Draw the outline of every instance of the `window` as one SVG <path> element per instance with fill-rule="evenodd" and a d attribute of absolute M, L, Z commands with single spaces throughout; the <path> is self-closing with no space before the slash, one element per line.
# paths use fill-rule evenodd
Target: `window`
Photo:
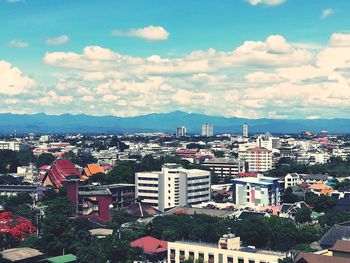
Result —
<path fill-rule="evenodd" d="M 228 257 L 227 260 L 228 263 L 233 263 L 234 261 L 233 262 L 233 257 Z"/>
<path fill-rule="evenodd" d="M 249 259 L 248 263 L 255 263 L 255 260 L 253 259 Z"/>
<path fill-rule="evenodd" d="M 198 259 L 204 260 L 204 253 L 199 253 L 198 255 Z"/>
<path fill-rule="evenodd" d="M 180 255 L 179 256 L 180 262 L 183 262 L 185 259 L 185 251 L 181 250 L 179 252 Z"/>
<path fill-rule="evenodd" d="M 192 251 L 189 252 L 189 257 L 190 259 L 194 259 L 194 252 Z"/>
<path fill-rule="evenodd" d="M 242 258 L 238 258 L 238 263 L 244 263 L 244 259 Z"/>
<path fill-rule="evenodd" d="M 214 263 L 214 255 L 213 254 L 209 254 L 208 257 L 208 263 Z"/>

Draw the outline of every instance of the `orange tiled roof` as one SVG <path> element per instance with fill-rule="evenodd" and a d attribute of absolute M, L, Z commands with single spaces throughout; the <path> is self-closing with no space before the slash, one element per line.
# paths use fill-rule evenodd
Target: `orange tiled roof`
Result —
<path fill-rule="evenodd" d="M 330 196 L 333 191 L 334 193 L 334 190 L 330 189 L 325 189 L 321 190 L 320 194 L 322 195 L 326 195 Z"/>
<path fill-rule="evenodd" d="M 99 164 L 88 164 L 88 168 L 91 174 L 93 175 L 99 173 L 104 173 L 103 169 L 101 168 Z"/>
<path fill-rule="evenodd" d="M 309 189 L 315 190 L 319 190 L 330 189 L 332 188 L 328 186 L 323 183 L 319 183 L 309 186 Z"/>
<path fill-rule="evenodd" d="M 84 173 L 87 175 L 85 176 L 89 176 L 88 177 L 92 175 L 89 169 L 88 168 L 84 168 Z"/>

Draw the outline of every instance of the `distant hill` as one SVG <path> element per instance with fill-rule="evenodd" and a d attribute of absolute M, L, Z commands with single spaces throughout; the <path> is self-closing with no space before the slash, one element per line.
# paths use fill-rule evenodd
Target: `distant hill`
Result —
<path fill-rule="evenodd" d="M 31 132 L 38 133 L 113 133 L 136 132 L 154 132 L 158 131 L 174 133 L 177 126 L 186 126 L 189 133 L 200 133 L 202 123 L 209 123 L 214 124 L 214 133 L 241 133 L 243 123 L 249 123 L 249 132 L 253 133 L 260 132 L 283 133 L 298 133 L 301 131 L 308 131 L 319 132 L 322 130 L 327 130 L 332 133 L 350 133 L 350 119 L 325 119 L 309 120 L 297 119 L 293 120 L 285 119 L 257 119 L 229 118 L 192 113 L 188 113 L 178 111 L 169 113 L 158 113 L 132 117 L 98 116 L 64 114 L 62 115 L 49 115 L 41 113 L 37 114 L 0 114 L 0 133 L 5 134 L 12 133 L 15 129 L 18 134 Z"/>

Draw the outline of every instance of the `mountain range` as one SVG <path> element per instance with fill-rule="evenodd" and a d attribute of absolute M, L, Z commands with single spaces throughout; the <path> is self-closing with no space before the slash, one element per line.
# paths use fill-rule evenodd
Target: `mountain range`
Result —
<path fill-rule="evenodd" d="M 7 134 L 12 133 L 15 131 L 19 134 L 32 132 L 37 133 L 101 133 L 150 132 L 175 132 L 176 127 L 184 125 L 189 133 L 200 133 L 202 123 L 211 123 L 214 127 L 214 133 L 231 133 L 242 134 L 242 123 L 248 123 L 250 133 L 263 133 L 267 132 L 276 133 L 298 133 L 302 131 L 308 131 L 319 132 L 322 130 L 327 130 L 331 133 L 350 133 L 350 119 L 317 119 L 313 120 L 297 119 L 261 119 L 229 118 L 217 116 L 211 116 L 194 113 L 187 113 L 178 111 L 167 113 L 157 113 L 132 117 L 101 116 L 79 115 L 66 114 L 58 115 L 48 115 L 43 113 L 33 114 L 18 114 L 4 113 L 0 114 L 0 134 Z"/>

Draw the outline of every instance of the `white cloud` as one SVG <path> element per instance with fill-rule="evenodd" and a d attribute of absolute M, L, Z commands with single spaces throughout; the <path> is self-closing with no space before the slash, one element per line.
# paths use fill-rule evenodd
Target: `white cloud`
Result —
<path fill-rule="evenodd" d="M 11 47 L 22 48 L 26 48 L 30 45 L 28 43 L 18 39 L 14 39 L 10 41 L 9 44 Z"/>
<path fill-rule="evenodd" d="M 317 44 L 288 42 L 282 35 L 272 35 L 262 40 L 248 40 L 229 51 L 222 51 L 211 48 L 207 50 L 199 50 L 177 57 L 165 57 L 155 54 L 146 57 L 132 56 L 99 46 L 87 46 L 80 52 L 50 52 L 45 54 L 44 62 L 53 67 L 57 80 L 57 84 L 29 95 L 22 107 L 14 109 L 18 111 L 26 105 L 35 109 L 39 108 L 48 112 L 58 113 L 64 112 L 108 115 L 131 116 L 156 112 L 167 112 L 177 110 L 215 115 L 257 118 L 263 117 L 278 118 L 310 118 L 310 116 L 320 116 L 320 118 L 345 117 L 349 115 L 350 101 L 350 37 L 346 34 L 335 33 L 330 38 L 328 45 L 322 46 Z M 11 100 L 7 100 L 6 108 L 12 107 Z M 14 97 L 21 106 L 21 98 Z"/>
<path fill-rule="evenodd" d="M 336 33 L 333 33 L 329 42 L 329 46 L 332 47 L 350 47 L 350 34 Z"/>
<path fill-rule="evenodd" d="M 287 1 L 285 0 L 246 0 L 248 3 L 254 6 L 261 4 L 264 5 L 272 6 L 279 5 Z"/>
<path fill-rule="evenodd" d="M 53 37 L 55 38 L 50 38 L 46 39 L 46 44 L 49 45 L 60 45 L 68 43 L 70 39 L 69 38 L 67 35 L 60 35 L 62 36 Z"/>
<path fill-rule="evenodd" d="M 143 28 L 133 29 L 127 30 L 129 31 L 115 30 L 111 33 L 116 36 L 124 36 L 141 38 L 143 39 L 156 41 L 157 40 L 167 40 L 169 36 L 169 32 L 168 32 L 161 26 L 155 26 L 151 25 Z"/>
<path fill-rule="evenodd" d="M 321 19 L 324 19 L 334 14 L 334 10 L 332 8 L 329 8 L 322 10 L 321 17 Z"/>
<path fill-rule="evenodd" d="M 22 73 L 20 69 L 14 67 L 9 63 L 5 61 L 1 60 L 0 61 L 0 93 L 2 94 L 11 95 L 15 95 L 27 92 L 32 88 L 34 87 L 35 83 L 35 81 L 30 78 Z"/>

